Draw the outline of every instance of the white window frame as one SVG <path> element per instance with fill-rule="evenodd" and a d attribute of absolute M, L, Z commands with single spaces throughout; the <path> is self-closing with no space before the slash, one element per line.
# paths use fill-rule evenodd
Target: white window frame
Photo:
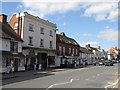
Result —
<path fill-rule="evenodd" d="M 40 39 L 40 47 L 44 47 L 44 39 Z"/>
<path fill-rule="evenodd" d="M 29 36 L 29 45 L 33 45 L 33 37 L 32 36 Z M 32 40 L 30 41 L 30 40 Z M 30 43 L 31 42 L 31 43 Z"/>

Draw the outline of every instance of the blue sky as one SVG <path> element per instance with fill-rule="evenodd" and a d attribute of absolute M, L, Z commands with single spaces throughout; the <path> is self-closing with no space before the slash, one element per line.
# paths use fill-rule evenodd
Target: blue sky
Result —
<path fill-rule="evenodd" d="M 44 19 L 57 24 L 58 31 L 57 32 L 57 33 L 64 32 L 68 36 L 75 39 L 81 46 L 84 46 L 89 43 L 92 45 L 90 46 L 98 47 L 98 45 L 107 50 L 112 47 L 118 46 L 118 41 L 117 43 L 118 38 L 117 35 L 118 31 L 117 10 L 117 2 L 113 3 L 99 2 L 85 3 L 77 2 L 72 3 L 68 2 L 62 2 L 59 0 L 60 2 L 55 3 L 55 2 L 50 3 L 48 0 L 44 3 L 38 3 L 38 1 L 35 1 L 31 3 L 26 0 L 23 0 L 23 2 L 2 2 L 2 11 L 1 13 L 8 15 L 8 23 L 9 21 L 9 20 L 14 13 L 18 13 L 20 12 L 27 11 L 31 14 L 37 16 L 38 16 Z M 96 0 L 98 1 L 100 0 Z M 112 0 L 114 1 L 116 0 Z M 106 7 L 106 11 L 105 9 Z M 31 7 L 32 6 L 34 7 Z"/>

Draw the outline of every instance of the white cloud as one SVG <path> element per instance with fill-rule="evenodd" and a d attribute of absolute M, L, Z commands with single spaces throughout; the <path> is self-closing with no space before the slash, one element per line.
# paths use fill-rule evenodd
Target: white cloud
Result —
<path fill-rule="evenodd" d="M 108 3 L 95 3 L 94 5 L 94 3 L 90 5 L 89 6 L 85 11 L 84 15 L 87 16 L 91 16 L 95 17 L 95 18 L 97 21 L 106 20 L 114 21 L 117 20 L 118 12 L 118 3 L 110 3 L 106 2 Z"/>
<path fill-rule="evenodd" d="M 66 26 L 66 22 L 65 22 L 61 25 Z"/>
<path fill-rule="evenodd" d="M 96 37 L 106 39 L 109 41 L 117 41 L 118 39 L 118 31 L 116 30 L 111 29 L 108 27 L 106 28 L 104 28 L 106 29 L 98 33 L 100 34 Z"/>
<path fill-rule="evenodd" d="M 92 46 L 99 46 L 100 43 L 98 42 L 83 42 L 85 43 L 80 43 L 81 46 L 86 46 L 84 45 L 90 44 Z"/>
<path fill-rule="evenodd" d="M 117 14 L 117 10 L 118 6 L 117 8 L 118 2 L 120 0 L 111 0 L 113 1 L 107 0 L 71 0 L 67 1 L 63 0 L 22 0 L 23 8 L 24 6 L 25 10 L 32 14 L 37 15 L 41 17 L 45 17 L 43 16 L 56 13 L 65 13 L 71 11 L 76 11 L 81 9 L 81 8 L 85 10 L 84 14 L 85 16 L 89 16 L 94 17 L 97 21 L 106 20 L 115 21 L 118 15 Z"/>
<path fill-rule="evenodd" d="M 95 36 L 93 34 L 85 33 L 84 34 L 80 34 L 80 36 L 89 37 Z"/>

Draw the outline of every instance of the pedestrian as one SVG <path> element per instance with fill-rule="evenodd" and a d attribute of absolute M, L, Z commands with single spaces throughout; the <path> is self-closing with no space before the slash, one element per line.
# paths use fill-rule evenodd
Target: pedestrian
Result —
<path fill-rule="evenodd" d="M 38 69 L 41 70 L 42 68 L 42 64 L 39 64 L 39 65 Z"/>
<path fill-rule="evenodd" d="M 34 70 L 36 70 L 36 63 L 34 63 Z"/>

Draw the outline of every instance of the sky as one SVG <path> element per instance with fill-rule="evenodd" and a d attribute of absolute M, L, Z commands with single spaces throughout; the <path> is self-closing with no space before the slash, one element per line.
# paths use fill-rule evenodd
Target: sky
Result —
<path fill-rule="evenodd" d="M 19 1 L 13 0 L 3 0 L 1 3 L 1 10 L 2 8 L 1 14 L 6 14 L 8 17 L 8 23 L 13 14 L 26 11 L 31 14 L 35 16 L 39 16 L 41 18 L 49 21 L 53 23 L 57 24 L 57 29 L 58 29 L 57 33 L 64 32 L 66 35 L 67 36 L 75 39 L 80 45 L 81 46 L 85 47 L 86 44 L 91 44 L 92 47 L 96 47 L 101 46 L 101 48 L 107 50 L 113 47 L 118 46 L 118 0 L 74 0 L 64 1 L 66 0 L 17 0 Z"/>

